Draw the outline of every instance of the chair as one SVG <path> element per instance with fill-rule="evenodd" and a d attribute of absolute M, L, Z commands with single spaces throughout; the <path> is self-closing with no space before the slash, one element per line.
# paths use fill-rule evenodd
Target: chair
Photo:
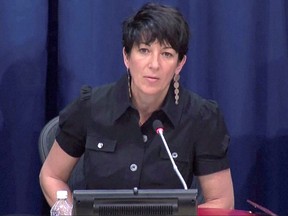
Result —
<path fill-rule="evenodd" d="M 42 130 L 40 134 L 39 141 L 39 152 L 42 163 L 44 162 L 53 144 L 58 125 L 59 120 L 59 116 L 55 117 L 46 124 Z M 72 191 L 76 189 L 81 189 L 85 188 L 84 184 L 83 163 L 83 156 L 82 156 L 79 161 L 76 165 L 69 179 L 68 184 L 71 190 Z M 204 198 L 198 181 L 197 177 L 194 177 L 192 183 L 191 188 L 197 188 L 198 190 L 197 202 L 200 204 L 204 202 Z"/>
<path fill-rule="evenodd" d="M 45 125 L 42 130 L 39 137 L 38 147 L 41 161 L 44 162 L 54 142 L 59 120 L 59 116 L 56 116 Z M 84 183 L 83 162 L 83 156 L 82 156 L 79 161 L 74 168 L 69 179 L 68 184 L 71 190 L 72 191 L 76 189 L 83 189 L 84 187 Z"/>
<path fill-rule="evenodd" d="M 54 141 L 57 128 L 59 119 L 59 117 L 57 116 L 51 120 L 45 125 L 40 134 L 39 141 L 39 152 L 42 163 L 44 162 L 52 146 Z"/>

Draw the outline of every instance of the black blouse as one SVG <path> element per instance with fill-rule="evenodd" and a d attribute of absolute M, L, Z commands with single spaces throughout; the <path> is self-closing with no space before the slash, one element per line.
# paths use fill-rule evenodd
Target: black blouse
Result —
<path fill-rule="evenodd" d="M 127 79 L 124 75 L 118 82 L 92 89 L 87 86 L 83 88 L 81 96 L 60 112 L 60 119 L 56 139 L 63 150 L 73 157 L 79 157 L 84 153 L 85 184 L 87 189 L 128 189 L 136 187 L 144 189 L 163 188 L 182 188 L 182 184 L 174 171 L 160 136 L 154 130 L 152 124 L 155 119 L 161 120 L 164 126 L 164 135 L 177 166 L 188 186 L 192 183 L 193 175 L 206 175 L 229 168 L 227 153 L 229 138 L 225 123 L 217 105 L 214 101 L 204 99 L 196 94 L 180 87 L 180 97 L 178 106 L 174 102 L 173 86 L 171 86 L 161 109 L 153 113 L 151 117 L 140 127 L 138 111 L 133 106 L 128 95 Z"/>

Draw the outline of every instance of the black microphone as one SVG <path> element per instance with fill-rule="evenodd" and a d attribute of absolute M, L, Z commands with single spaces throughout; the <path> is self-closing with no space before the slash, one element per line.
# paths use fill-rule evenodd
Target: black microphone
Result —
<path fill-rule="evenodd" d="M 155 121 L 154 119 L 153 126 L 153 127 L 157 134 L 159 134 L 160 129 L 163 133 L 164 129 L 163 130 L 164 127 L 161 121 L 157 119 Z"/>
<path fill-rule="evenodd" d="M 161 121 L 157 119 L 158 120 L 154 120 L 153 125 L 153 127 L 157 134 L 159 134 L 162 140 L 168 155 L 173 166 L 173 168 L 180 180 L 185 190 L 188 190 L 187 185 L 183 178 L 183 177 L 179 171 L 177 165 L 176 165 L 169 148 L 167 143 L 164 137 L 163 133 L 164 129 L 163 125 Z"/>

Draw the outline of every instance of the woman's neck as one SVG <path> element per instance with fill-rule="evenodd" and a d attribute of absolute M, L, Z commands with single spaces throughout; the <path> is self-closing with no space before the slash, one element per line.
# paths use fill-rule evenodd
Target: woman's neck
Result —
<path fill-rule="evenodd" d="M 152 114 L 154 112 L 157 110 L 159 110 L 163 102 L 164 98 L 165 97 L 161 98 L 153 96 L 154 97 L 146 96 L 147 95 L 143 96 L 138 94 L 138 95 L 133 94 L 132 98 L 132 102 L 134 106 L 135 106 L 139 113 L 139 124 L 140 126 L 146 122 Z"/>

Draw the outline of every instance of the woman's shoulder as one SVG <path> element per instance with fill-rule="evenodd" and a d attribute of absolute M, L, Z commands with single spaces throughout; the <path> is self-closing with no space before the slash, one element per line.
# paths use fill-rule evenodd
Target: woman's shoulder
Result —
<path fill-rule="evenodd" d="M 186 107 L 189 111 L 194 117 L 198 117 L 205 118 L 212 115 L 220 113 L 219 112 L 219 107 L 218 102 L 212 99 L 205 98 L 202 96 L 192 91 L 188 90 L 186 90 L 186 92 L 187 102 L 185 103 Z"/>
<path fill-rule="evenodd" d="M 65 113 L 67 115 L 74 115 L 76 114 L 82 116 L 85 112 L 91 108 L 91 101 L 96 100 L 108 98 L 107 97 L 108 92 L 112 90 L 113 83 L 109 84 L 107 84 L 99 86 L 91 87 L 93 86 L 85 84 L 81 86 L 79 95 L 62 109 L 60 113 L 61 114 Z"/>

